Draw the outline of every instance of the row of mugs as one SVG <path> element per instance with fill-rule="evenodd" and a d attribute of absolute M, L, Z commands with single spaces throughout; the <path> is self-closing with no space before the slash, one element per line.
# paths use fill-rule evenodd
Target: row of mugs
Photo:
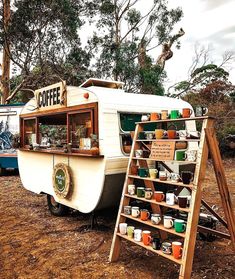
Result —
<path fill-rule="evenodd" d="M 130 215 L 135 218 L 139 218 L 138 217 L 143 221 L 147 221 L 149 218 L 150 217 L 151 222 L 155 225 L 159 225 L 162 220 L 161 215 L 159 214 L 154 213 L 152 214 L 146 209 L 140 209 L 139 207 L 135 206 L 124 206 L 124 214 L 126 215 Z M 173 217 L 171 216 L 165 215 L 163 219 L 163 226 L 168 229 L 174 228 L 176 232 L 181 233 L 185 231 L 186 227 L 184 220 L 179 219 L 175 219 L 173 222 Z"/>
<path fill-rule="evenodd" d="M 165 171 L 159 171 L 159 174 L 158 174 L 158 170 L 153 168 L 144 168 L 134 165 L 132 166 L 131 167 L 131 174 L 133 175 L 137 175 L 141 177 L 149 177 L 152 179 L 157 179 L 157 173 L 160 181 L 167 181 L 169 178 L 171 182 L 177 182 L 182 181 L 184 185 L 185 184 L 190 184 L 190 182 L 192 182 L 194 176 L 193 172 L 189 171 L 181 171 L 181 174 L 175 173 L 169 173 L 169 174 Z"/>
<path fill-rule="evenodd" d="M 188 118 L 192 115 L 193 111 L 189 108 L 183 108 L 181 114 L 179 110 L 171 110 L 169 113 L 168 110 L 161 110 L 161 112 L 157 113 L 152 113 L 149 115 L 144 115 L 141 117 L 141 121 L 152 121 L 161 120 L 159 119 L 165 120 L 169 118 L 172 119 L 177 119 L 182 117 L 184 118 Z"/>
<path fill-rule="evenodd" d="M 151 231 L 147 230 L 136 229 L 134 226 L 130 226 L 129 227 L 127 223 L 120 223 L 119 226 L 119 230 L 122 235 L 126 235 L 126 233 L 128 237 L 133 239 L 133 237 L 136 242 L 140 242 L 142 241 L 144 245 L 149 246 L 147 245 L 152 245 L 153 250 L 159 250 L 161 249 L 163 253 L 168 254 L 168 255 L 173 254 L 174 258 L 179 260 L 182 256 L 182 252 L 183 248 L 182 247 L 182 243 L 180 242 L 175 241 L 171 243 L 169 242 L 165 242 L 161 243 L 161 239 L 155 236 L 151 237 Z"/>
<path fill-rule="evenodd" d="M 196 139 L 200 138 L 200 134 L 201 135 L 199 131 L 193 131 L 181 130 L 177 131 L 174 129 L 168 129 L 167 131 L 163 129 L 155 129 L 155 131 L 154 133 L 141 131 L 138 133 L 138 139 L 144 139 L 151 140 L 155 138 L 156 139 L 161 139 L 166 138 L 171 139 L 175 139 L 179 138 L 181 140 L 192 139 Z"/>

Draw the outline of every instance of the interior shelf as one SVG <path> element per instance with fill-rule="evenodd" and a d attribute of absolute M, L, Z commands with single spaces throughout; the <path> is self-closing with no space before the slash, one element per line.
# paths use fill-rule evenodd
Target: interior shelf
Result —
<path fill-rule="evenodd" d="M 186 161 L 170 160 L 164 160 L 165 163 L 165 161 L 168 162 L 174 162 L 188 164 L 197 164 L 197 162 L 193 161 Z M 161 160 L 154 159 L 150 158 L 142 158 L 132 157 L 132 159 L 137 160 L 153 161 L 157 161 L 160 162 Z"/>
<path fill-rule="evenodd" d="M 185 238 L 185 233 L 181 233 L 175 232 L 175 230 L 174 229 L 170 229 L 166 228 L 161 224 L 157 225 L 152 224 L 152 222 L 150 220 L 144 221 L 137 217 L 138 218 L 133 217 L 130 215 L 128 215 L 121 213 L 121 217 L 122 216 L 129 219 L 134 220 L 134 221 L 139 222 L 152 227 L 160 230 L 165 231 L 171 234 L 176 235 L 182 238 Z"/>
<path fill-rule="evenodd" d="M 136 196 L 138 195 L 133 195 L 125 194 L 126 197 L 131 198 L 145 202 L 162 206 L 169 208 L 175 209 L 181 211 L 185 212 L 189 212 L 191 211 L 190 208 L 186 207 L 188 208 L 182 208 L 177 205 L 169 205 L 165 203 L 167 202 L 161 201 L 163 202 L 158 202 L 152 199 L 147 199 L 139 197 Z"/>
<path fill-rule="evenodd" d="M 168 141 L 173 142 L 171 141 L 176 142 L 200 142 L 200 139 L 150 139 L 152 140 L 146 139 L 138 139 L 135 141 L 140 142 L 159 142 L 157 141 L 164 142 L 168 142 L 166 141 L 170 142 Z"/>
<path fill-rule="evenodd" d="M 133 239 L 134 238 L 130 238 L 126 235 L 123 235 L 119 233 L 117 233 L 117 237 L 118 236 L 133 243 L 138 245 L 148 250 L 149 251 L 153 252 L 170 260 L 175 262 L 176 263 L 180 265 L 182 264 L 182 259 L 176 259 L 171 255 L 164 254 L 161 250 L 155 250 L 149 245 L 144 245 L 143 242 L 138 242 Z"/>

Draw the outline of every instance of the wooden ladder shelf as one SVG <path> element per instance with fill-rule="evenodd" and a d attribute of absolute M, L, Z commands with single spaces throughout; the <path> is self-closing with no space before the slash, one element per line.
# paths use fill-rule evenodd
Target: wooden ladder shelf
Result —
<path fill-rule="evenodd" d="M 125 180 L 119 209 L 109 258 L 110 262 L 117 261 L 120 255 L 121 241 L 123 239 L 127 240 L 168 259 L 180 265 L 179 278 L 189 279 L 191 275 L 194 253 L 197 231 L 209 232 L 230 239 L 235 249 L 235 220 L 233 212 L 232 204 L 227 184 L 224 170 L 215 134 L 214 125 L 214 119 L 211 117 L 197 117 L 195 118 L 184 118 L 142 122 L 138 122 L 136 127 Z M 148 148 L 150 143 L 156 141 L 180 141 L 179 139 L 167 140 L 168 139 L 157 140 L 139 139 L 139 132 L 143 132 L 146 124 L 165 125 L 169 123 L 183 122 L 187 127 L 187 122 L 196 124 L 197 120 L 202 122 L 202 128 L 199 140 L 189 139 L 183 140 L 189 142 L 199 142 L 196 162 L 187 162 L 195 164 L 194 178 L 192 184 L 184 184 L 180 182 L 164 181 L 157 179 L 146 178 L 131 174 L 131 166 L 139 165 L 139 167 L 148 168 L 148 163 L 160 162 L 168 171 L 172 170 L 162 161 L 151 158 L 135 158 L 135 150 L 143 148 Z M 152 229 L 158 231 L 162 240 L 166 239 L 170 235 L 174 235 L 178 238 L 182 239 L 183 247 L 183 251 L 182 258 L 176 259 L 171 255 L 165 254 L 160 250 L 155 250 L 149 245 L 144 245 L 143 242 L 138 242 L 126 235 L 120 234 L 119 229 L 119 224 L 127 221 L 132 222 L 137 222 L 139 225 L 148 226 Z M 131 200 L 138 200 L 151 205 L 152 213 L 160 213 L 162 216 L 167 208 L 183 211 L 188 215 L 186 225 L 186 231 L 182 233 L 176 232 L 173 228 L 169 229 L 160 224 L 156 225 L 149 220 L 143 221 L 139 218 L 132 217 L 132 215 L 125 215 L 123 210 L 125 205 L 129 205 Z M 147 199 L 133 195 L 128 194 L 128 184 L 134 184 L 134 180 L 140 181 L 144 182 L 146 188 L 151 188 L 153 192 L 157 186 L 166 184 L 182 189 L 185 187 L 191 191 L 191 198 L 190 207 L 184 208 L 180 208 L 177 204 L 170 206 L 163 201 L 159 203 L 153 199 Z M 202 185 L 205 175 L 207 161 L 209 151 L 212 158 L 215 173 L 225 215 L 226 221 L 217 214 L 202 198 Z M 228 230 L 230 234 L 227 234 L 203 227 L 198 225 L 201 204 L 211 212 Z"/>

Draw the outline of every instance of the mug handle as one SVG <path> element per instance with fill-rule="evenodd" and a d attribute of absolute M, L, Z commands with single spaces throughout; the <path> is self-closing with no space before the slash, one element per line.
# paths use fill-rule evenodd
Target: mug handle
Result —
<path fill-rule="evenodd" d="M 183 249 L 181 246 L 180 251 L 179 257 L 182 257 Z"/>
<path fill-rule="evenodd" d="M 136 210 L 137 214 L 137 218 L 140 214 L 140 211 L 138 210 Z"/>
<path fill-rule="evenodd" d="M 182 224 L 184 229 L 182 230 L 185 231 L 186 229 L 186 224 Z"/>
<path fill-rule="evenodd" d="M 172 228 L 174 227 L 174 223 L 173 220 L 170 220 L 170 221 Z"/>
<path fill-rule="evenodd" d="M 148 235 L 148 244 L 150 244 L 152 239 L 150 235 Z"/>
<path fill-rule="evenodd" d="M 150 212 L 147 212 L 147 217 L 148 215 L 147 220 L 150 216 Z"/>
<path fill-rule="evenodd" d="M 190 117 L 192 115 L 193 111 L 194 110 L 190 109 Z"/>
<path fill-rule="evenodd" d="M 165 194 L 162 194 L 162 202 L 165 198 Z"/>
<path fill-rule="evenodd" d="M 204 114 L 202 115 L 206 115 L 208 112 L 209 111 L 207 107 L 205 107 L 202 109 L 206 111 L 202 113 Z"/>

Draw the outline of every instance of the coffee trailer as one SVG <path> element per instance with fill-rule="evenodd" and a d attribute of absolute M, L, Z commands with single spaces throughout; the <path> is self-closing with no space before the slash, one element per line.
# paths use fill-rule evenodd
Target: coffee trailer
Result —
<path fill-rule="evenodd" d="M 140 121 L 142 116 L 152 112 L 160 112 L 164 109 L 169 111 L 177 109 L 182 112 L 182 108 L 192 108 L 190 104 L 182 100 L 162 96 L 138 94 L 124 92 L 122 82 L 93 79 L 89 79 L 79 87 L 67 86 L 62 82 L 35 91 L 35 96 L 25 106 L 20 116 L 21 130 L 21 147 L 18 152 L 19 170 L 23 186 L 30 191 L 40 194 L 47 194 L 49 207 L 53 214 L 61 214 L 65 206 L 75 209 L 83 213 L 88 213 L 103 208 L 114 206 L 119 202 L 125 176 L 131 144 L 131 133 L 135 128 L 135 122 Z M 188 121 L 186 125 L 191 125 L 192 121 Z"/>

